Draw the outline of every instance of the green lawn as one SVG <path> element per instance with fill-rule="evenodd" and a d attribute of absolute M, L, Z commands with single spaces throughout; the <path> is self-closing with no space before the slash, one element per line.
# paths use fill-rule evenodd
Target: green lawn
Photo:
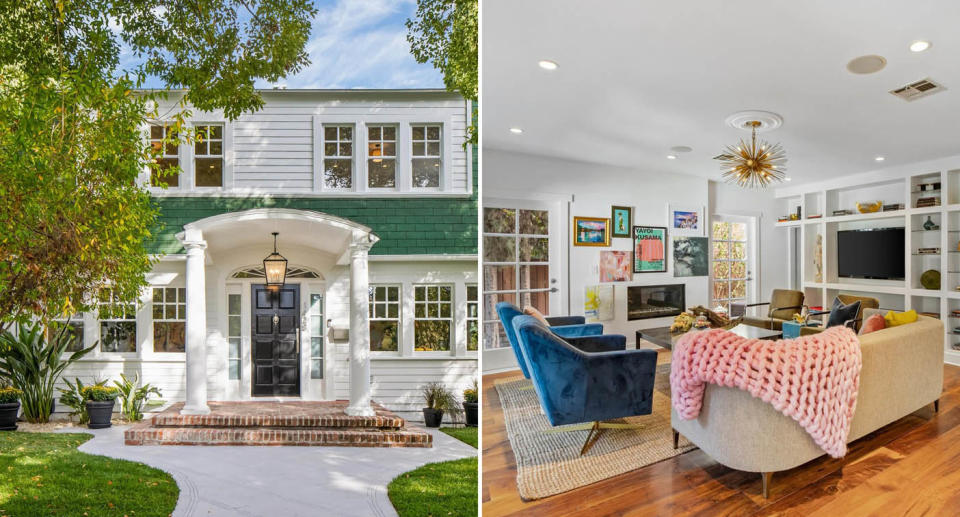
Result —
<path fill-rule="evenodd" d="M 36 515 L 83 516 L 118 516 L 141 517 L 170 515 L 176 505 L 179 489 L 169 474 L 139 463 L 86 454 L 78 451 L 76 447 L 93 437 L 89 434 L 55 433 L 0 432 L 0 516 Z"/>
<path fill-rule="evenodd" d="M 478 515 L 478 458 L 474 456 L 457 460 L 428 464 L 399 476 L 388 485 L 388 495 L 400 517 L 441 517 L 445 516 L 464 517 Z M 441 428 L 441 431 L 475 447 L 478 442 L 478 428 Z"/>

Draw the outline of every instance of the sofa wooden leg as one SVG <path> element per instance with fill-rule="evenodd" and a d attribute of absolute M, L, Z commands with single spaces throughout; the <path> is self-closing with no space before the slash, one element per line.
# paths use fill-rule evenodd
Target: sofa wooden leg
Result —
<path fill-rule="evenodd" d="M 678 431 L 674 430 L 672 430 L 673 442 L 673 448 L 677 450 L 679 442 L 679 437 L 680 435 Z"/>
<path fill-rule="evenodd" d="M 939 408 L 940 402 L 939 398 L 933 402 L 934 406 L 934 412 L 937 413 L 939 412 Z"/>
<path fill-rule="evenodd" d="M 764 499 L 769 498 L 769 491 L 770 483 L 772 476 L 772 472 L 761 472 L 762 480 L 762 495 Z"/>

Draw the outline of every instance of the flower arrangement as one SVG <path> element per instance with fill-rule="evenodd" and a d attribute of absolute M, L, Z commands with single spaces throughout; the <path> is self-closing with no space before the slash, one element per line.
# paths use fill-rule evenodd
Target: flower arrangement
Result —
<path fill-rule="evenodd" d="M 24 393 L 20 390 L 11 386 L 6 387 L 0 387 L 0 404 L 9 404 L 18 402 L 20 397 Z"/>
<path fill-rule="evenodd" d="M 116 399 L 119 395 L 119 390 L 115 387 L 96 385 L 82 387 L 81 392 L 85 401 L 111 401 Z"/>

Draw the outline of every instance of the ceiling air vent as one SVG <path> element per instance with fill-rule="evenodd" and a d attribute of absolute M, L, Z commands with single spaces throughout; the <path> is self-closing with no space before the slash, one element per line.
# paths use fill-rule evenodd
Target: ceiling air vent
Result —
<path fill-rule="evenodd" d="M 890 93 L 897 97 L 907 101 L 911 101 L 942 91 L 945 87 L 929 78 L 925 78 L 907 85 L 890 91 Z"/>

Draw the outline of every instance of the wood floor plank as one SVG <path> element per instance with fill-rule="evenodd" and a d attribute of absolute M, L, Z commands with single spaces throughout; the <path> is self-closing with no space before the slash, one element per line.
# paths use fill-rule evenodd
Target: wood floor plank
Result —
<path fill-rule="evenodd" d="M 482 509 L 484 517 L 553 515 L 592 516 L 703 515 L 737 516 L 748 515 L 960 515 L 960 367 L 944 366 L 944 389 L 939 414 L 934 414 L 931 407 L 923 408 L 850 444 L 848 455 L 840 460 L 824 456 L 792 470 L 774 474 L 770 499 L 760 497 L 760 475 L 728 469 L 698 449 L 576 490 L 535 501 L 522 501 L 516 487 L 516 461 L 509 443 L 502 408 L 494 382 L 517 377 L 518 371 L 483 376 L 482 481 Z"/>

